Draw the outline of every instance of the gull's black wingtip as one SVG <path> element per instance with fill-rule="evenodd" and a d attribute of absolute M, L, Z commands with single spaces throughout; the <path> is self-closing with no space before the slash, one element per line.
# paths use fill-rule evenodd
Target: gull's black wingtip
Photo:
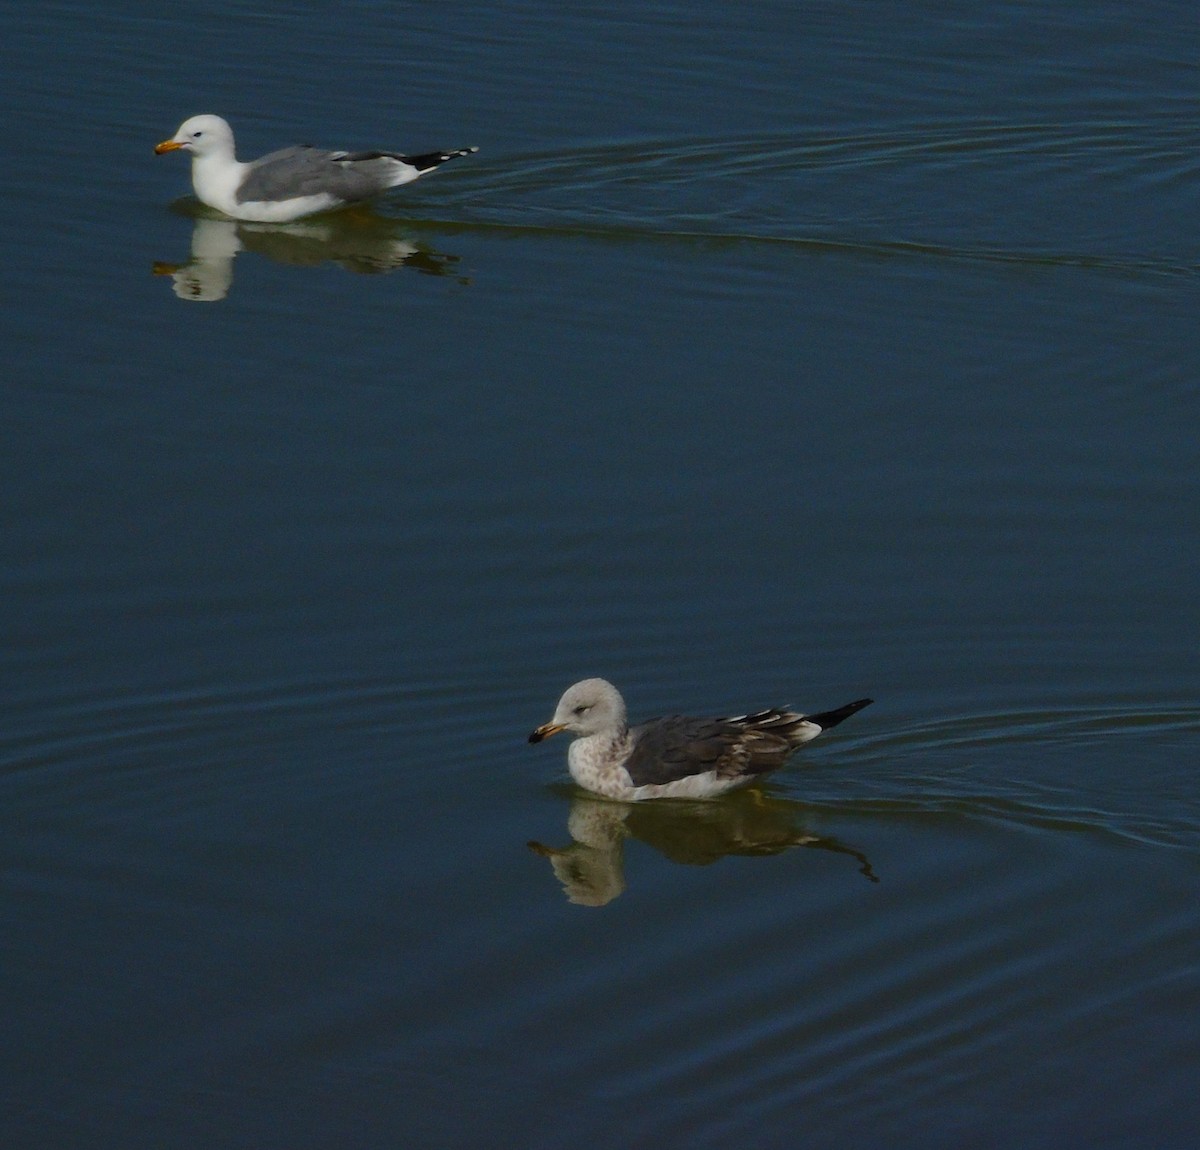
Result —
<path fill-rule="evenodd" d="M 480 149 L 476 146 L 435 152 L 418 155 L 406 155 L 394 154 L 393 158 L 397 158 L 421 172 L 429 171 L 452 159 L 477 153 Z"/>
<path fill-rule="evenodd" d="M 870 698 L 864 698 L 850 703 L 838 708 L 827 711 L 803 716 L 805 721 L 812 723 L 827 731 L 875 701 Z"/>

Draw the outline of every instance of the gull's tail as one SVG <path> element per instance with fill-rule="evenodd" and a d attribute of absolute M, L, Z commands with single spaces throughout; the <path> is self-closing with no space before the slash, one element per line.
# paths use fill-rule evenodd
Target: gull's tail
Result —
<path fill-rule="evenodd" d="M 874 701 L 869 698 L 865 698 L 850 703 L 838 708 L 823 712 L 805 715 L 803 721 L 816 725 L 823 731 L 836 726 Z"/>
<path fill-rule="evenodd" d="M 805 715 L 793 711 L 773 708 L 749 715 L 734 717 L 724 721 L 737 725 L 760 735 L 780 737 L 786 741 L 783 745 L 785 749 L 798 747 L 814 739 L 827 730 L 835 726 L 873 702 L 868 697 L 828 711 Z"/>

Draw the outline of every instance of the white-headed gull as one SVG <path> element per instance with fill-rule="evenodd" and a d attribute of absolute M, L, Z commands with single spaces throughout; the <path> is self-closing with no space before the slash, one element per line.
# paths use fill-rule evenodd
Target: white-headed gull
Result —
<path fill-rule="evenodd" d="M 550 722 L 536 728 L 528 738 L 534 743 L 563 730 L 576 735 L 568 751 L 569 772 L 581 787 L 613 799 L 632 801 L 653 798 L 709 798 L 740 787 L 782 766 L 791 752 L 870 704 L 872 699 L 861 699 L 833 710 L 806 715 L 774 708 L 747 715 L 723 718 L 700 718 L 672 715 L 628 726 L 624 701 L 613 684 L 595 677 L 574 684 L 563 695 Z"/>
<path fill-rule="evenodd" d="M 235 219 L 259 222 L 285 222 L 372 198 L 389 189 L 412 181 L 449 160 L 478 151 L 475 147 L 413 155 L 382 151 L 329 151 L 306 145 L 282 149 L 246 163 L 236 160 L 234 136 L 229 124 L 218 115 L 204 114 L 188 118 L 173 136 L 154 147 L 157 154 L 181 150 L 191 155 L 193 189 L 203 203 Z"/>

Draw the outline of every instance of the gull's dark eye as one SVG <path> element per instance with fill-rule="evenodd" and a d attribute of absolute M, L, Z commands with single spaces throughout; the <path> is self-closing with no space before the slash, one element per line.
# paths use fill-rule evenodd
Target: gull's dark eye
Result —
<path fill-rule="evenodd" d="M 193 138 L 200 138 L 203 134 L 203 130 L 198 130 L 193 133 Z"/>
<path fill-rule="evenodd" d="M 581 715 L 590 709 L 589 705 L 582 704 L 575 707 L 573 713 L 576 715 Z"/>

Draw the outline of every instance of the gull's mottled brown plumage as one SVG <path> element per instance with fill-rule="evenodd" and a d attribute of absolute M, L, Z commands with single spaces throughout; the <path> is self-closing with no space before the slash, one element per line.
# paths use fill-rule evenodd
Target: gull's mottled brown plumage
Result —
<path fill-rule="evenodd" d="M 584 788 L 616 799 L 633 800 L 660 797 L 707 798 L 744 785 L 782 766 L 793 751 L 872 702 L 864 698 L 834 710 L 806 715 L 777 707 L 735 717 L 703 718 L 674 715 L 654 719 L 631 727 L 627 724 L 624 702 L 616 688 L 601 678 L 579 681 L 565 692 L 551 721 L 532 732 L 529 741 L 536 742 L 565 729 L 577 735 L 567 754 L 571 776 Z"/>

